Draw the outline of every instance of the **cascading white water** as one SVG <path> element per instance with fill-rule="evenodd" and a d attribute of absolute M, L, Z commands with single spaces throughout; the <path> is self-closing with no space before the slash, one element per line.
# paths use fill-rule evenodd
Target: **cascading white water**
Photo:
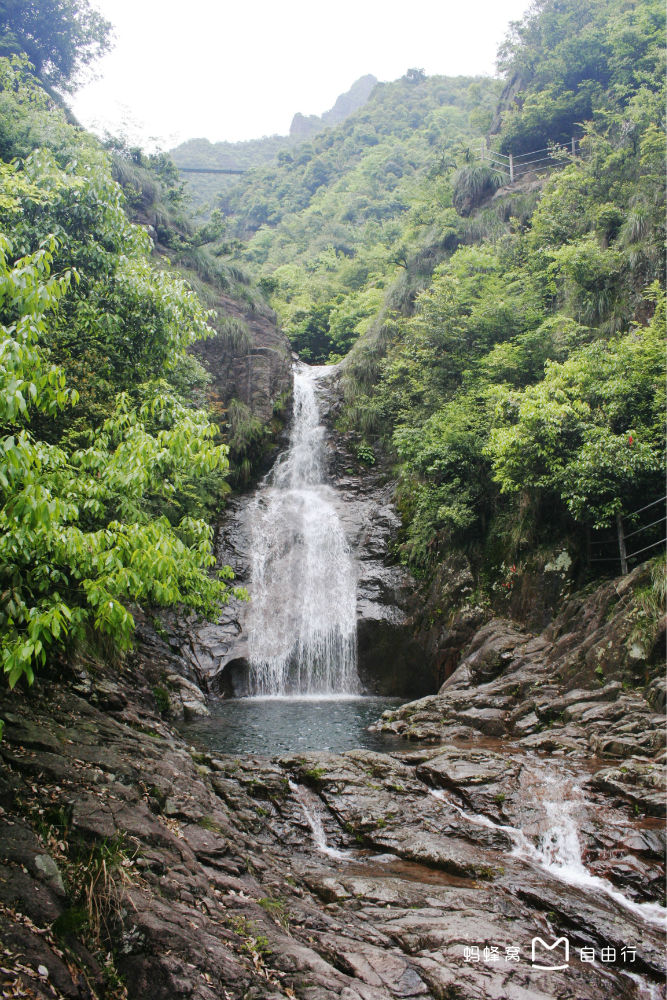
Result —
<path fill-rule="evenodd" d="M 350 853 L 332 848 L 328 845 L 322 819 L 315 799 L 305 787 L 289 780 L 289 788 L 298 800 L 307 823 L 310 828 L 314 844 L 318 851 L 334 859 L 344 860 L 350 857 Z"/>
<path fill-rule="evenodd" d="M 480 826 L 501 831 L 508 836 L 513 845 L 512 855 L 539 865 L 558 879 L 587 891 L 602 893 L 647 922 L 665 928 L 667 924 L 667 909 L 658 903 L 638 903 L 626 896 L 605 879 L 591 874 L 584 865 L 578 831 L 577 814 L 583 807 L 580 787 L 572 787 L 567 781 L 540 771 L 539 776 L 542 792 L 541 802 L 545 815 L 545 829 L 536 845 L 519 829 L 510 825 L 496 823 L 481 813 L 474 814 L 465 811 L 454 803 L 440 789 L 431 789 L 430 794 L 452 808 L 468 821 Z"/>
<path fill-rule="evenodd" d="M 280 458 L 259 491 L 251 511 L 251 603 L 248 616 L 248 629 L 251 694 L 258 695 L 318 695 L 354 693 L 359 689 L 356 661 L 356 575 L 353 557 L 335 507 L 333 489 L 325 483 L 324 438 L 315 385 L 330 368 L 311 368 L 301 365 L 294 375 L 293 422 L 288 451 Z"/>

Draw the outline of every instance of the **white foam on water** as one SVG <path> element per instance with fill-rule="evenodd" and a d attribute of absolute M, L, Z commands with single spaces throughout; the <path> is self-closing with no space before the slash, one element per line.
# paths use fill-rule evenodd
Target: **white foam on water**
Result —
<path fill-rule="evenodd" d="M 341 860 L 350 858 L 352 855 L 348 852 L 338 850 L 328 845 L 320 813 L 308 794 L 307 790 L 290 779 L 288 783 L 290 789 L 299 802 L 305 818 L 311 830 L 314 846 L 322 853 L 333 859 Z"/>
<path fill-rule="evenodd" d="M 519 828 L 496 823 L 484 815 L 468 813 L 446 798 L 443 792 L 437 789 L 431 790 L 431 794 L 441 801 L 445 801 L 470 823 L 504 832 L 513 843 L 512 855 L 537 864 L 561 881 L 589 892 L 602 893 L 649 924 L 667 928 L 667 910 L 658 903 L 638 903 L 627 897 L 607 880 L 591 874 L 583 863 L 578 824 L 576 817 L 583 807 L 580 787 L 569 789 L 564 781 L 550 774 L 543 774 L 540 779 L 548 797 L 541 799 L 545 813 L 546 829 L 536 845 Z"/>
<path fill-rule="evenodd" d="M 356 564 L 335 506 L 333 489 L 325 483 L 324 434 L 315 388 L 325 369 L 300 366 L 294 376 L 293 422 L 288 450 L 276 463 L 250 507 L 251 547 L 250 607 L 247 621 L 251 694 L 255 696 L 353 694 L 360 690 L 357 668 L 356 613 Z"/>
<path fill-rule="evenodd" d="M 665 992 L 661 986 L 653 983 L 650 983 L 638 974 L 623 970 L 622 974 L 626 976 L 634 982 L 638 989 L 641 1000 L 664 1000 Z"/>

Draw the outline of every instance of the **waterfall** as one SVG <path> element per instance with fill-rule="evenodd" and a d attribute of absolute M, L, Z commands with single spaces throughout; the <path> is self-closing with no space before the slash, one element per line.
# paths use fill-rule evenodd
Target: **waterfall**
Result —
<path fill-rule="evenodd" d="M 349 852 L 342 851 L 329 847 L 321 816 L 314 796 L 303 786 L 289 780 L 289 788 L 298 800 L 307 823 L 311 831 L 313 842 L 317 850 L 332 858 L 340 860 L 346 859 L 351 856 Z"/>
<path fill-rule="evenodd" d="M 469 813 L 457 805 L 441 789 L 431 789 L 430 794 L 473 824 L 505 833 L 513 844 L 512 855 L 538 865 L 555 877 L 568 884 L 596 894 L 602 893 L 624 908 L 632 912 L 648 923 L 663 927 L 667 926 L 667 910 L 660 903 L 638 903 L 626 896 L 606 879 L 590 874 L 583 861 L 576 814 L 582 810 L 581 789 L 577 786 L 570 790 L 567 782 L 548 773 L 540 772 L 543 797 L 541 801 L 545 816 L 545 828 L 536 846 L 520 828 L 497 823 L 481 813 Z"/>
<path fill-rule="evenodd" d="M 356 576 L 354 560 L 334 504 L 335 492 L 325 481 L 324 435 L 316 393 L 316 384 L 331 368 L 299 366 L 294 377 L 293 421 L 288 449 L 261 486 L 250 511 L 251 565 L 248 631 L 251 694 L 258 695 L 324 695 L 359 691 L 356 658 Z"/>

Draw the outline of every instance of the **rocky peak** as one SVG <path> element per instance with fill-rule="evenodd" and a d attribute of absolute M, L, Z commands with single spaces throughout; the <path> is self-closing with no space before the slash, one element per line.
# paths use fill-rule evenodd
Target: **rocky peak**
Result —
<path fill-rule="evenodd" d="M 366 103 L 378 81 L 372 74 L 368 74 L 355 81 L 347 92 L 338 96 L 332 108 L 323 113 L 321 117 L 315 115 L 305 116 L 300 113 L 295 114 L 290 127 L 290 136 L 304 138 L 321 130 L 325 127 L 338 124 L 347 118 Z"/>

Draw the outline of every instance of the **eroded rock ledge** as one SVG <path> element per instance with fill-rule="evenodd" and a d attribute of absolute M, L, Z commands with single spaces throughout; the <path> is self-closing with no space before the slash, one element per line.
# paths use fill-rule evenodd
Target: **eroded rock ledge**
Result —
<path fill-rule="evenodd" d="M 390 755 L 368 752 L 290 754 L 276 759 L 218 757 L 187 745 L 156 713 L 156 688 L 164 669 L 152 646 L 117 673 L 90 664 L 67 681 L 54 679 L 25 694 L 4 695 L 0 711 L 7 721 L 0 776 L 0 924 L 3 947 L 1 982 L 6 993 L 36 997 L 225 1000 L 273 1000 L 277 998 L 368 1000 L 414 997 L 521 1000 L 600 1000 L 660 997 L 664 968 L 662 932 L 643 909 L 661 900 L 664 829 L 658 814 L 665 759 L 656 734 L 659 683 L 629 691 L 611 675 L 628 669 L 627 645 L 602 643 L 602 634 L 631 606 L 630 593 L 617 584 L 614 616 L 599 593 L 568 610 L 547 636 L 532 637 L 509 623 L 493 622 L 480 631 L 459 668 L 440 694 L 405 707 L 383 723 L 413 737 L 445 738 L 445 745 L 410 747 Z M 557 867 L 540 862 L 549 848 L 556 808 L 559 817 L 575 816 L 581 853 L 589 872 L 608 881 L 610 890 L 564 882 Z M 536 935 L 548 941 L 565 934 L 572 957 L 567 970 L 546 972 L 531 968 L 530 943 Z M 465 960 L 465 947 L 496 954 L 497 959 Z M 594 949 L 595 963 L 580 961 L 580 948 Z M 602 948 L 615 948 L 613 961 L 601 964 Z"/>
<path fill-rule="evenodd" d="M 650 626 L 641 640 L 643 613 L 635 598 L 636 591 L 648 581 L 648 570 L 642 566 L 628 576 L 606 583 L 588 595 L 573 597 L 544 632 L 535 636 L 510 621 L 495 618 L 476 632 L 456 669 L 435 695 L 426 697 L 385 715 L 376 728 L 414 739 L 438 742 L 484 737 L 511 738 L 524 750 L 623 759 L 635 757 L 665 760 L 664 622 L 658 627 L 658 637 Z M 630 767 L 625 785 L 636 789 L 628 796 L 636 796 L 647 771 L 642 807 L 664 815 L 664 796 L 654 787 L 650 768 Z"/>

